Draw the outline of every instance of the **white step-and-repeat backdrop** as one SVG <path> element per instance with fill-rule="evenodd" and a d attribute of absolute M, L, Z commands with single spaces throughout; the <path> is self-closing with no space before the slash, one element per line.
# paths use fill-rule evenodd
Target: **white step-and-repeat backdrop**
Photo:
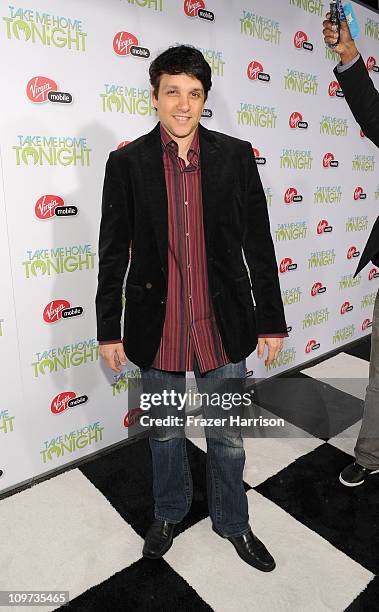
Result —
<path fill-rule="evenodd" d="M 247 364 L 257 377 L 270 376 L 312 359 L 370 332 L 373 303 L 378 284 L 378 272 L 371 266 L 353 280 L 353 273 L 370 228 L 377 215 L 379 190 L 376 148 L 360 133 L 331 71 L 339 58 L 322 43 L 322 21 L 329 5 L 318 0 L 83 0 L 34 0 L 26 6 L 0 2 L 0 46 L 2 61 L 1 129 L 0 250 L 2 269 L 0 293 L 0 349 L 1 361 L 0 432 L 0 490 L 7 489 L 115 443 L 138 431 L 138 408 L 127 405 L 127 389 L 139 379 L 139 369 L 131 363 L 118 378 L 100 364 L 96 335 L 94 302 L 97 272 L 97 244 L 104 165 L 110 151 L 149 131 L 156 122 L 148 80 L 148 64 L 157 53 L 176 43 L 188 43 L 200 48 L 213 70 L 213 85 L 202 124 L 252 142 L 267 197 L 285 307 L 290 333 L 278 361 L 268 370 L 252 355 Z M 379 86 L 379 15 L 355 4 L 361 27 L 359 47 L 373 79 Z"/>

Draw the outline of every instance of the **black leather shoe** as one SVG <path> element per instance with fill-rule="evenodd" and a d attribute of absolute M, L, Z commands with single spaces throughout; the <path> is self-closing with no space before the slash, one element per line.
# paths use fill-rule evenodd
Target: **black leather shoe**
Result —
<path fill-rule="evenodd" d="M 227 539 L 232 543 L 241 559 L 250 565 L 261 571 L 269 572 L 273 570 L 276 565 L 275 561 L 264 545 L 250 530 L 247 534 L 235 537 L 229 537 L 223 536 L 213 525 L 212 528 L 218 535 Z"/>
<path fill-rule="evenodd" d="M 172 544 L 173 540 L 173 535 L 175 524 L 164 520 L 155 520 L 151 525 L 146 535 L 146 536 L 143 548 L 143 556 L 152 559 L 159 559 L 168 551 Z"/>
<path fill-rule="evenodd" d="M 368 476 L 379 473 L 379 469 L 371 469 L 365 468 L 357 463 L 355 462 L 348 465 L 340 474 L 339 478 L 340 482 L 346 486 L 351 487 L 358 486 L 364 483 Z"/>

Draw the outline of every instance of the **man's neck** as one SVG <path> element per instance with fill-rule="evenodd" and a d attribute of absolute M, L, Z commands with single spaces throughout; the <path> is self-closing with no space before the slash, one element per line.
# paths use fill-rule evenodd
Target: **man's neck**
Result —
<path fill-rule="evenodd" d="M 191 144 L 194 138 L 196 131 L 198 127 L 186 137 L 182 138 L 177 137 L 170 132 L 162 125 L 163 128 L 178 145 L 178 156 L 182 158 L 187 164 L 188 162 L 187 155 Z"/>

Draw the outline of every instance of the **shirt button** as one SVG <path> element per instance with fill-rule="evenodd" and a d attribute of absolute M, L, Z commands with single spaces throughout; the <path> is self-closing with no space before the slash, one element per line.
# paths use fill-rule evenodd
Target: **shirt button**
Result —
<path fill-rule="evenodd" d="M 188 206 L 188 202 L 186 201 L 184 202 L 186 206 Z"/>
<path fill-rule="evenodd" d="M 188 263 L 187 268 L 190 269 L 191 267 L 190 263 L 189 265 Z"/>
<path fill-rule="evenodd" d="M 186 233 L 187 238 L 189 235 L 189 233 Z"/>
<path fill-rule="evenodd" d="M 148 289 L 152 288 L 152 284 L 149 282 L 147 282 L 145 286 L 146 286 L 147 290 Z"/>
<path fill-rule="evenodd" d="M 193 299 L 192 298 L 191 294 L 189 297 L 189 300 Z"/>

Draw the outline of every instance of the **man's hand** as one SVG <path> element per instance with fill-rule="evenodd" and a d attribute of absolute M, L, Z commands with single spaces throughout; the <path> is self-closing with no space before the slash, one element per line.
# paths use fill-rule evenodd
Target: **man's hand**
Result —
<path fill-rule="evenodd" d="M 116 372 L 120 372 L 123 365 L 125 365 L 127 361 L 122 342 L 117 343 L 101 344 L 100 347 L 100 355 L 104 360 L 107 366 Z"/>
<path fill-rule="evenodd" d="M 267 357 L 265 361 L 265 367 L 269 366 L 278 356 L 283 347 L 283 338 L 276 338 L 262 337 L 258 339 L 258 358 L 262 358 L 264 353 L 265 345 L 267 345 L 268 349 L 268 353 Z"/>
<path fill-rule="evenodd" d="M 336 52 L 340 54 L 342 64 L 348 63 L 358 55 L 358 51 L 354 41 L 352 40 L 349 28 L 346 21 L 340 23 L 340 41 L 334 49 Z M 338 38 L 338 33 L 334 28 L 336 26 L 329 21 L 330 13 L 327 12 L 326 19 L 323 23 L 323 30 L 324 40 L 326 44 L 335 44 Z"/>

